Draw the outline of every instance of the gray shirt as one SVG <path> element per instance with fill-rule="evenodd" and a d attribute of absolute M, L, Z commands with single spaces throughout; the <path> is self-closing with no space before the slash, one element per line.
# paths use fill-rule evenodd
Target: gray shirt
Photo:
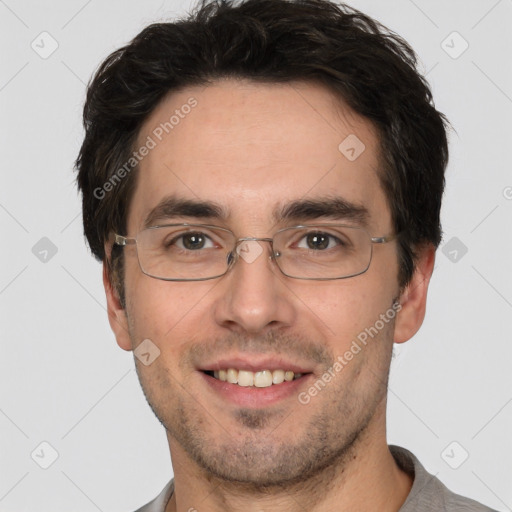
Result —
<path fill-rule="evenodd" d="M 492 509 L 472 500 L 453 493 L 438 479 L 427 471 L 413 454 L 404 448 L 391 445 L 390 450 L 400 468 L 414 478 L 413 486 L 405 502 L 398 512 L 497 512 Z M 165 512 L 165 508 L 171 497 L 174 490 L 174 482 L 172 478 L 158 496 L 152 501 L 135 512 Z"/>

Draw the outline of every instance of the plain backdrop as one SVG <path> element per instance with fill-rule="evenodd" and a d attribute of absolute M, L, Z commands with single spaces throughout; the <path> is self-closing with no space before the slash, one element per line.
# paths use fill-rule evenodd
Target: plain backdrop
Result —
<path fill-rule="evenodd" d="M 108 326 L 100 265 L 92 258 L 84 242 L 73 164 L 82 139 L 81 114 L 86 82 L 102 60 L 150 23 L 181 15 L 193 5 L 187 0 L 75 0 L 44 2 L 33 0 L 0 0 L 0 36 L 2 57 L 0 70 L 1 148 L 0 218 L 2 241 L 0 281 L 1 341 L 0 382 L 0 512 L 131 511 L 153 498 L 173 475 L 164 431 L 146 403 L 134 370 L 133 355 L 119 349 Z M 354 0 L 349 4 L 370 14 L 407 39 L 416 50 L 433 89 L 437 108 L 446 114 L 456 130 L 450 134 L 451 155 L 442 215 L 444 235 L 430 289 L 426 321 L 416 337 L 396 350 L 389 388 L 389 441 L 412 450 L 427 468 L 452 489 L 503 511 L 512 510 L 512 415 L 511 340 L 512 294 L 511 253 L 512 187 L 510 122 L 512 111 L 511 41 L 512 0 L 478 0 Z"/>

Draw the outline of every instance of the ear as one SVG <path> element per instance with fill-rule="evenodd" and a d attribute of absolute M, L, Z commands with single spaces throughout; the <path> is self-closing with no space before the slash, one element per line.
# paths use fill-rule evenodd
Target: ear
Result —
<path fill-rule="evenodd" d="M 406 285 L 399 298 L 401 308 L 396 318 L 395 326 L 394 339 L 394 343 L 402 343 L 413 337 L 419 329 L 423 322 L 425 316 L 427 295 L 428 288 L 434 265 L 436 248 L 431 244 L 427 244 L 418 249 L 418 255 L 414 272 L 410 282 Z"/>
<path fill-rule="evenodd" d="M 103 261 L 103 282 L 105 290 L 107 302 L 107 309 L 109 322 L 118 344 L 123 350 L 131 351 L 132 349 L 131 341 L 129 333 L 128 322 L 125 310 L 122 305 L 118 294 L 111 282 L 108 275 L 107 261 Z M 109 256 L 107 252 L 107 259 Z"/>

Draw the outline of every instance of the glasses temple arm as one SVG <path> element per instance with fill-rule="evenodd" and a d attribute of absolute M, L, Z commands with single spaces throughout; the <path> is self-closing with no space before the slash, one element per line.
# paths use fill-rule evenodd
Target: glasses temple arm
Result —
<path fill-rule="evenodd" d="M 371 240 L 372 243 L 383 244 L 397 239 L 399 235 L 399 233 L 394 233 L 396 234 L 385 235 L 387 236 L 376 237 L 372 237 Z"/>
<path fill-rule="evenodd" d="M 116 234 L 114 234 L 114 243 L 115 245 L 124 246 L 131 244 L 135 244 L 136 243 L 136 239 L 135 238 L 131 238 Z"/>

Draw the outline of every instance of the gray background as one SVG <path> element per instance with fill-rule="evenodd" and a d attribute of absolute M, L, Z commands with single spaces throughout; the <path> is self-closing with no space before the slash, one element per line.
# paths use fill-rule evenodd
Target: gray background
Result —
<path fill-rule="evenodd" d="M 72 168 L 82 138 L 81 115 L 85 85 L 100 61 L 151 22 L 180 14 L 191 5 L 189 1 L 79 0 L 40 2 L 33 0 L 0 0 L 0 35 L 3 55 L 0 76 L 2 187 L 0 191 L 0 217 L 3 245 L 0 281 L 1 341 L 0 376 L 0 511 L 131 511 L 157 494 L 172 475 L 165 433 L 145 402 L 134 369 L 133 355 L 118 348 L 108 325 L 99 264 L 88 253 L 82 233 L 80 209 Z M 412 449 L 431 472 L 456 491 L 482 501 L 501 511 L 512 510 L 512 399 L 510 318 L 512 311 L 511 241 L 512 189 L 510 121 L 512 110 L 512 86 L 510 65 L 512 0 L 397 1 L 355 0 L 350 4 L 372 15 L 406 38 L 415 48 L 432 85 L 438 108 L 446 113 L 457 131 L 451 134 L 451 153 L 443 215 L 445 238 L 438 253 L 424 327 L 412 341 L 398 348 L 393 364 L 389 398 L 389 441 Z M 47 59 L 39 54 L 52 48 L 53 39 L 59 46 Z"/>

